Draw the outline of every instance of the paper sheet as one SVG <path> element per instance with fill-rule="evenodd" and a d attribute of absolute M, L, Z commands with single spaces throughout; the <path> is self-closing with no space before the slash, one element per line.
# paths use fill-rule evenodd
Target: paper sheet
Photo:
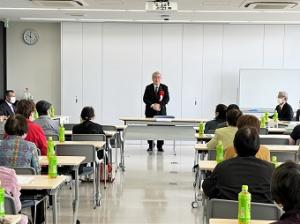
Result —
<path fill-rule="evenodd" d="M 18 176 L 17 174 L 17 180 L 18 184 L 22 185 L 23 184 L 27 184 L 31 182 L 34 178 L 33 176 Z"/>

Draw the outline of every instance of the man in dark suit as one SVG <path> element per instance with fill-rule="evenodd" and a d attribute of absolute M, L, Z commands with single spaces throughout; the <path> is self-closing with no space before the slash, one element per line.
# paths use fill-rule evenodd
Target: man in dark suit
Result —
<path fill-rule="evenodd" d="M 143 100 L 146 105 L 145 114 L 147 118 L 150 118 L 155 116 L 156 115 L 166 115 L 167 113 L 166 109 L 166 105 L 169 101 L 169 96 L 168 87 L 165 85 L 160 83 L 161 79 L 161 74 L 158 72 L 154 72 L 152 75 L 152 79 L 153 83 L 147 86 L 144 93 Z M 163 152 L 163 148 L 164 141 L 162 140 L 158 140 L 157 143 L 157 147 L 158 151 Z M 153 151 L 154 144 L 153 140 L 148 140 L 149 147 L 147 151 Z"/>
<path fill-rule="evenodd" d="M 280 91 L 278 94 L 278 104 L 275 109 L 278 113 L 278 116 L 279 120 L 286 121 L 292 121 L 293 117 L 294 117 L 294 113 L 292 107 L 287 103 L 288 97 L 288 96 L 287 92 L 283 91 Z"/>
<path fill-rule="evenodd" d="M 4 116 L 9 117 L 11 115 L 15 114 L 16 108 L 14 104 L 16 101 L 16 95 L 14 91 L 12 90 L 7 90 L 5 93 L 5 100 L 0 106 L 0 116 Z"/>

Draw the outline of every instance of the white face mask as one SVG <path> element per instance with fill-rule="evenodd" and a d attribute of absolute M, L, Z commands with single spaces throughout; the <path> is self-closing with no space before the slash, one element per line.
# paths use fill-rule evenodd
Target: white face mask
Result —
<path fill-rule="evenodd" d="M 278 104 L 282 104 L 283 103 L 283 99 L 281 98 L 277 98 L 277 102 Z"/>
<path fill-rule="evenodd" d="M 13 104 L 16 102 L 16 97 L 10 97 L 10 103 Z"/>

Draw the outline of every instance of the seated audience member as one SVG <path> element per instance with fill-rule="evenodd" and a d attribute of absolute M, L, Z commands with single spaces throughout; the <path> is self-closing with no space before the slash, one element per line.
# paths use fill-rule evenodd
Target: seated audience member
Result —
<path fill-rule="evenodd" d="M 238 130 L 234 139 L 234 146 L 238 155 L 237 157 L 227 160 L 225 160 L 217 165 L 210 176 L 204 180 L 202 187 L 205 194 L 210 198 L 215 198 L 233 200 L 238 200 L 238 194 L 241 190 L 242 185 L 248 185 L 249 191 L 252 195 L 252 202 L 268 203 L 272 203 L 270 188 L 272 175 L 274 168 L 272 164 L 263 160 L 255 158 L 255 156 L 260 146 L 260 140 L 256 128 L 250 127 L 246 127 Z"/>
<path fill-rule="evenodd" d="M 5 127 L 5 132 L 7 135 L 5 139 L 0 142 L 0 166 L 13 167 L 31 167 L 35 169 L 38 174 L 40 172 L 40 168 L 38 156 L 37 149 L 34 143 L 27 141 L 23 139 L 26 135 L 28 128 L 26 118 L 21 115 L 11 115 L 6 122 Z"/>
<path fill-rule="evenodd" d="M 260 122 L 255 116 L 251 115 L 243 115 L 238 119 L 237 124 L 237 128 L 240 129 L 244 127 L 252 127 L 256 129 L 259 134 L 260 126 Z M 258 151 L 255 156 L 257 158 L 270 162 L 270 152 L 265 146 L 261 145 Z M 228 147 L 230 148 L 225 149 L 224 158 L 225 159 L 229 159 L 237 156 L 236 150 L 235 150 L 233 146 Z"/>
<path fill-rule="evenodd" d="M 53 120 L 49 117 L 48 113 L 51 106 L 52 105 L 48 102 L 43 100 L 36 103 L 36 109 L 40 117 L 33 121 L 41 126 L 41 127 L 46 135 L 58 135 L 59 123 L 59 121 L 57 120 Z"/>
<path fill-rule="evenodd" d="M 273 199 L 280 205 L 282 206 L 285 213 L 281 216 L 279 221 L 272 223 L 275 224 L 300 224 L 300 165 L 290 161 L 289 161 L 279 166 L 275 171 L 272 178 L 271 189 Z"/>
<path fill-rule="evenodd" d="M 278 119 L 284 121 L 292 121 L 293 117 L 294 117 L 294 113 L 292 107 L 287 103 L 288 97 L 288 96 L 287 92 L 283 91 L 279 91 L 278 95 L 278 99 L 277 100 L 278 104 L 275 109 L 278 113 Z M 271 117 L 273 117 L 272 115 Z"/>
<path fill-rule="evenodd" d="M 21 192 L 20 194 L 21 187 L 17 182 L 17 178 L 15 170 L 2 166 L 0 166 L 0 176 L 1 186 L 5 189 L 5 193 L 13 198 L 14 204 L 17 212 L 21 212 L 20 211 L 22 207 L 20 199 Z M 27 224 L 28 222 L 28 218 L 27 216 L 22 214 L 21 217 L 21 221 L 17 223 L 20 224 Z"/>
<path fill-rule="evenodd" d="M 207 134 L 212 134 L 214 133 L 216 128 L 217 128 L 218 124 L 226 122 L 226 112 L 227 106 L 223 104 L 219 104 L 216 106 L 215 113 L 215 119 L 207 122 L 205 125 L 205 129 L 204 133 Z"/>
<path fill-rule="evenodd" d="M 36 147 L 40 149 L 42 155 L 46 155 L 47 153 L 47 141 L 44 132 L 40 126 L 39 125 L 32 122 L 33 118 L 33 114 L 35 110 L 35 105 L 33 101 L 22 99 L 24 100 L 20 100 L 17 106 L 16 114 L 17 113 L 22 115 L 26 118 L 28 127 L 28 131 L 25 140 L 35 143 Z"/>
<path fill-rule="evenodd" d="M 298 109 L 296 113 L 296 121 L 299 121 L 300 119 L 300 109 Z"/>
<path fill-rule="evenodd" d="M 240 110 L 232 109 L 233 110 L 229 110 L 226 114 L 226 118 L 229 126 L 227 127 L 215 129 L 215 136 L 207 143 L 207 147 L 210 149 L 214 149 L 219 141 L 222 141 L 224 149 L 225 149 L 230 146 L 233 145 L 233 141 L 235 134 L 237 130 L 236 124 L 238 119 L 242 114 Z"/>
<path fill-rule="evenodd" d="M 290 145 L 294 145 L 296 144 L 299 139 L 300 141 L 300 125 L 299 125 L 295 126 L 295 127 L 290 135 L 289 142 Z"/>
<path fill-rule="evenodd" d="M 103 130 L 101 125 L 93 122 L 92 120 L 95 118 L 95 113 L 93 107 L 84 107 L 81 112 L 81 115 L 82 123 L 79 124 L 74 126 L 72 131 L 74 135 L 75 134 L 105 134 Z"/>
<path fill-rule="evenodd" d="M 5 93 L 5 100 L 1 103 L 0 108 L 0 116 L 4 116 L 9 117 L 11 115 L 15 114 L 16 110 L 14 104 L 16 101 L 16 95 L 14 91 L 12 90 L 7 90 Z"/>
<path fill-rule="evenodd" d="M 226 112 L 227 113 L 229 111 L 233 109 L 240 110 L 239 106 L 235 104 L 231 104 L 227 107 Z M 229 126 L 228 125 L 227 119 L 226 121 L 218 124 L 216 129 L 225 127 Z"/>

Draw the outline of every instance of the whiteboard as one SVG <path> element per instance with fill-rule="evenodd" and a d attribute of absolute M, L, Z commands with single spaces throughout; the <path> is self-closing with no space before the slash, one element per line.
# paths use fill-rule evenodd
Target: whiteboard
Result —
<path fill-rule="evenodd" d="M 295 112 L 298 109 L 300 97 L 300 69 L 240 69 L 239 78 L 239 105 L 241 108 L 254 109 L 270 109 L 274 110 L 277 104 L 277 95 L 279 91 L 286 91 L 288 94 L 288 102 L 292 107 Z"/>

